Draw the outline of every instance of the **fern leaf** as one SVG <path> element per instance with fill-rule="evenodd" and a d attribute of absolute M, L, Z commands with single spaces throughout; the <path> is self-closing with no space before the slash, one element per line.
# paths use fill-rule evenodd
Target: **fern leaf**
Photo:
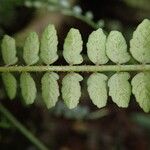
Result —
<path fill-rule="evenodd" d="M 20 83 L 21 91 L 23 98 L 25 102 L 25 104 L 26 104 L 28 105 L 33 103 L 36 97 L 37 91 L 35 83 L 33 79 L 30 74 L 31 73 L 22 73 L 20 77 Z"/>
<path fill-rule="evenodd" d="M 18 60 L 18 58 L 16 56 L 16 46 L 14 38 L 11 37 L 7 35 L 5 35 L 2 41 L 1 47 L 2 51 L 2 56 L 5 64 L 7 65 L 11 65 L 15 64 Z"/>
<path fill-rule="evenodd" d="M 48 25 L 45 29 L 41 37 L 40 55 L 41 59 L 45 64 L 49 65 L 55 62 L 58 58 L 57 51 L 58 39 L 55 27 L 53 26 L 55 25 Z"/>
<path fill-rule="evenodd" d="M 67 62 L 68 63 L 71 65 L 76 64 L 81 64 L 83 60 L 83 59 L 80 53 L 81 53 L 82 49 L 82 46 L 83 44 L 81 35 L 78 29 L 76 29 L 72 28 L 68 33 L 64 43 L 63 49 L 64 47 L 63 54 L 63 55 L 65 59 Z"/>
<path fill-rule="evenodd" d="M 39 41 L 38 36 L 36 32 L 33 32 L 29 33 L 29 34 L 26 39 L 25 42 L 23 50 L 23 57 L 25 61 L 26 64 L 28 65 L 32 65 L 38 62 L 39 58 L 38 53 L 39 55 Z"/>
<path fill-rule="evenodd" d="M 133 36 L 133 37 L 130 42 L 130 51 L 132 55 L 137 61 L 145 64 L 146 63 L 150 63 L 150 20 L 146 19 L 137 27 L 138 28 L 134 31 Z"/>
<path fill-rule="evenodd" d="M 87 44 L 87 53 L 89 58 L 93 63 L 98 65 L 101 64 L 106 64 L 108 61 L 108 57 L 106 55 L 106 36 L 101 28 L 100 28 L 97 30 L 92 32 L 89 36 Z"/>
<path fill-rule="evenodd" d="M 10 99 L 12 100 L 13 99 L 16 97 L 17 87 L 17 81 L 13 74 L 9 73 L 2 73 L 2 80 L 4 84 L 5 88 L 6 91 L 9 98 Z"/>
<path fill-rule="evenodd" d="M 79 82 L 83 80 L 83 77 L 80 75 L 76 73 L 71 73 L 67 74 L 63 79 L 62 84 L 62 91 L 61 89 L 63 99 L 65 103 L 68 107 L 70 109 L 72 109 L 76 107 L 79 102 L 79 98 L 81 97 L 81 89 L 80 84 Z"/>
<path fill-rule="evenodd" d="M 126 41 L 123 36 L 121 32 L 117 31 L 111 31 L 107 39 L 106 46 L 106 51 L 107 55 L 111 61 L 118 64 L 122 64 L 128 62 L 130 60 L 130 56 L 128 52 L 127 51 L 127 46 Z"/>
<path fill-rule="evenodd" d="M 102 108 L 102 107 L 106 106 L 107 100 L 107 91 L 106 82 L 108 78 L 106 75 L 99 73 L 93 73 L 88 79 L 87 83 L 88 87 L 88 92 L 90 97 L 92 101 L 98 108 Z"/>
<path fill-rule="evenodd" d="M 59 94 L 60 96 L 59 90 L 59 86 L 57 82 L 57 81 L 59 78 L 58 74 L 57 74 L 53 72 L 49 73 L 45 73 L 41 80 L 42 86 L 42 96 L 46 105 L 48 109 L 55 106 L 55 105 L 58 100 Z"/>
<path fill-rule="evenodd" d="M 130 99 L 131 93 L 131 86 L 129 82 L 128 81 L 130 77 L 129 73 L 125 72 L 120 72 L 122 73 L 117 73 L 112 76 L 111 77 L 108 82 L 109 90 L 109 94 L 112 98 L 113 102 L 114 102 L 120 107 L 124 107 L 124 108 L 128 107 Z"/>
<path fill-rule="evenodd" d="M 150 110 L 150 73 L 148 72 L 143 72 L 139 73 L 133 78 L 131 82 L 132 86 L 132 92 L 135 96 L 136 97 L 136 101 L 138 102 L 140 106 L 145 112 L 149 112 Z"/>
<path fill-rule="evenodd" d="M 75 108 L 79 102 L 81 95 L 81 88 L 80 83 L 83 79 L 81 75 L 73 72 L 96 72 L 89 77 L 87 82 L 89 95 L 93 103 L 100 108 L 106 106 L 108 94 L 112 97 L 113 102 L 117 104 L 120 107 L 128 108 L 131 94 L 131 86 L 132 84 L 132 92 L 135 96 L 137 101 L 142 109 L 146 112 L 150 112 L 150 72 L 150 65 L 145 63 L 150 63 L 150 20 L 145 19 L 137 28 L 133 34 L 133 37 L 130 42 L 130 51 L 133 57 L 139 62 L 144 64 L 139 65 L 132 62 L 132 65 L 121 65 L 128 62 L 130 60 L 130 56 L 127 50 L 127 45 L 125 39 L 121 33 L 117 31 L 111 31 L 107 39 L 102 29 L 95 30 L 89 36 L 87 44 L 87 53 L 89 58 L 96 66 L 82 65 L 83 66 L 71 66 L 72 65 L 80 64 L 83 62 L 83 58 L 81 54 L 83 43 L 81 35 L 78 29 L 71 28 L 64 42 L 63 49 L 63 55 L 66 61 L 70 66 L 33 66 L 28 66 L 36 63 L 39 59 L 39 46 L 40 44 L 40 58 L 45 64 L 50 65 L 58 59 L 57 51 L 58 39 L 54 25 L 50 25 L 46 27 L 41 37 L 41 43 L 39 44 L 38 35 L 34 32 L 31 32 L 27 37 L 23 49 L 23 57 L 27 66 L 8 66 L 9 65 L 14 65 L 17 61 L 15 40 L 6 34 L 2 41 L 1 47 L 2 51 L 2 58 L 7 66 L 2 66 L 0 66 L 0 72 L 2 72 L 2 78 L 7 94 L 10 99 L 14 99 L 17 91 L 17 83 L 16 79 L 11 72 L 22 72 L 20 78 L 20 85 L 22 96 L 26 104 L 32 104 L 36 97 L 37 91 L 35 82 L 30 73 L 26 72 L 39 72 L 52 71 L 44 74 L 41 80 L 42 88 L 42 96 L 47 107 L 48 108 L 54 107 L 60 94 L 58 82 L 59 76 L 54 71 L 65 72 L 70 72 L 63 78 L 61 91 L 64 102 L 70 109 Z M 128 81 L 130 77 L 129 71 L 141 71 L 141 73 L 137 74 L 132 80 L 131 85 Z M 96 73 L 105 71 L 110 72 L 110 74 L 117 71 L 109 80 L 107 76 L 101 73 Z M 109 59 L 113 62 L 120 65 L 103 65 L 107 63 Z M 108 91 L 106 81 L 108 80 L 109 91 Z M 127 71 L 129 72 L 120 72 L 122 71 Z"/>

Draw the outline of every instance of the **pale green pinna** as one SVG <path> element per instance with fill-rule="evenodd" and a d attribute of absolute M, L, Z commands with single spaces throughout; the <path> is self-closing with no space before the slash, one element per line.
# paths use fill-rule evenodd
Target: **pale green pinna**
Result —
<path fill-rule="evenodd" d="M 143 72 L 139 73 L 135 76 L 134 77 L 131 82 L 132 86 L 132 93 L 135 95 L 136 99 L 136 100 L 139 104 L 142 109 L 146 112 L 150 112 L 150 73 L 148 72 Z"/>
<path fill-rule="evenodd" d="M 17 81 L 13 74 L 11 73 L 2 73 L 2 80 L 4 84 L 5 88 L 6 91 L 8 96 L 11 100 L 15 98 L 16 97 L 17 89 Z"/>
<path fill-rule="evenodd" d="M 97 30 L 92 32 L 89 36 L 87 44 L 87 53 L 89 58 L 94 64 L 98 65 L 102 64 L 106 64 L 108 61 L 109 60 L 107 56 L 106 55 L 106 36 L 101 28 L 100 28 Z"/>
<path fill-rule="evenodd" d="M 101 108 L 105 106 L 106 106 L 108 96 L 107 95 L 107 86 L 106 82 L 108 78 L 107 76 L 101 73 L 93 73 L 88 79 L 87 84 L 88 88 L 88 92 L 91 99 L 93 103 L 94 104 L 99 108 Z"/>
<path fill-rule="evenodd" d="M 31 32 L 27 37 L 24 44 L 23 51 L 23 56 L 24 60 L 27 65 L 32 65 L 38 62 L 39 58 L 39 41 L 38 36 L 36 32 Z"/>
<path fill-rule="evenodd" d="M 55 26 L 50 24 L 50 25 L 47 26 L 42 34 L 41 38 L 40 53 L 40 57 L 43 62 L 48 65 L 49 65 L 55 62 L 58 58 L 57 50 L 58 42 L 57 32 L 56 31 Z"/>
<path fill-rule="evenodd" d="M 137 27 L 138 28 L 134 31 L 133 36 L 130 42 L 130 51 L 133 57 L 139 62 L 144 64 L 146 63 L 150 63 L 150 20 L 146 19 Z"/>
<path fill-rule="evenodd" d="M 20 85 L 22 96 L 24 100 L 25 104 L 29 105 L 30 104 L 34 103 L 34 101 L 36 97 L 37 91 L 36 87 L 35 82 L 30 74 L 31 73 L 29 73 L 23 72 L 25 73 L 21 73 L 20 80 Z"/>
<path fill-rule="evenodd" d="M 128 52 L 127 51 L 127 46 L 126 41 L 121 32 L 117 31 L 111 31 L 107 38 L 106 47 L 106 53 L 110 60 L 115 63 L 118 64 L 122 64 L 128 62 L 130 60 L 130 56 Z"/>
<path fill-rule="evenodd" d="M 41 80 L 42 88 L 42 96 L 45 103 L 48 109 L 55 106 L 57 101 L 58 101 L 58 98 L 60 94 L 59 91 L 59 86 L 57 81 L 59 78 L 58 74 L 57 74 L 53 72 L 49 73 L 45 73 L 42 78 Z"/>
<path fill-rule="evenodd" d="M 120 108 L 121 107 L 127 108 L 129 104 L 131 93 L 131 86 L 128 80 L 129 80 L 130 76 L 130 74 L 126 72 L 119 72 L 121 73 L 116 73 L 112 76 L 110 78 L 108 81 L 109 90 L 109 94 L 112 98 L 113 102 L 117 104 Z"/>
<path fill-rule="evenodd" d="M 70 73 L 68 74 L 63 78 L 62 83 L 62 87 L 61 91 L 62 93 L 62 97 L 65 103 L 69 109 L 72 109 L 76 107 L 79 102 L 79 100 L 81 96 L 81 87 L 79 82 L 83 80 L 83 77 L 80 75 L 76 73 Z"/>
<path fill-rule="evenodd" d="M 15 39 L 7 35 L 6 34 L 2 40 L 1 48 L 2 52 L 2 57 L 4 61 L 5 64 L 7 65 L 11 65 L 15 64 L 18 60 L 18 58 L 16 56 L 16 48 Z"/>
<path fill-rule="evenodd" d="M 83 44 L 81 35 L 78 29 L 71 28 L 67 35 L 67 37 L 65 39 L 63 49 L 63 55 L 67 63 L 69 63 L 71 65 L 77 64 L 81 64 L 83 61 L 83 59 L 80 53 L 81 53 L 82 49 L 82 46 Z"/>

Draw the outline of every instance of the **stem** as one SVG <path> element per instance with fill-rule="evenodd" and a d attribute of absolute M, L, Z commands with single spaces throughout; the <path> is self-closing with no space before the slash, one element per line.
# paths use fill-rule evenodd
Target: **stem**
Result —
<path fill-rule="evenodd" d="M 91 19 L 92 20 L 89 19 L 85 16 L 81 14 L 75 14 L 72 10 L 72 8 L 69 8 L 57 7 L 57 4 L 56 6 L 54 5 L 56 4 L 50 1 L 50 3 L 45 3 L 45 5 L 41 6 L 42 7 L 45 9 L 46 9 L 51 12 L 58 12 L 64 15 L 73 17 L 82 21 L 86 23 L 90 26 L 95 29 L 97 29 L 100 27 L 96 24 L 98 23 L 96 23 Z M 52 8 L 54 9 L 50 9 L 47 7 L 52 5 L 56 7 Z M 44 4 L 44 2 L 42 3 Z M 34 8 L 34 5 L 33 6 Z"/>
<path fill-rule="evenodd" d="M 91 120 L 94 120 L 99 119 L 109 114 L 109 111 L 107 109 L 103 108 L 103 109 L 98 110 L 90 113 L 87 118 Z"/>
<path fill-rule="evenodd" d="M 21 124 L 8 110 L 0 103 L 0 112 L 14 125 L 25 137 L 29 139 L 31 143 L 32 143 L 40 150 L 48 150 L 48 148 L 41 143 L 34 135 Z"/>
<path fill-rule="evenodd" d="M 0 67 L 0 72 L 44 72 L 48 71 L 65 72 L 73 72 L 71 71 L 78 72 L 111 72 L 126 71 L 130 71 L 128 72 L 135 71 L 150 71 L 150 65 L 107 65 L 95 66 L 83 65 L 81 66 L 10 66 Z"/>
<path fill-rule="evenodd" d="M 82 14 L 78 15 L 75 14 L 71 11 L 69 10 L 65 11 L 67 10 L 63 10 L 60 12 L 64 15 L 73 17 L 80 20 L 84 22 L 90 26 L 95 29 L 98 29 L 98 25 L 94 22 L 92 20 L 88 19 L 83 15 Z"/>
<path fill-rule="evenodd" d="M 91 19 L 91 20 L 87 18 L 85 18 L 87 17 L 81 14 L 75 14 L 71 9 L 57 8 L 53 9 L 55 10 L 47 10 L 53 12 L 58 12 L 66 16 L 74 17 L 75 18 L 80 20 L 84 22 L 90 26 L 94 29 L 97 29 L 101 26 L 96 25 L 98 24 L 96 23 Z"/>

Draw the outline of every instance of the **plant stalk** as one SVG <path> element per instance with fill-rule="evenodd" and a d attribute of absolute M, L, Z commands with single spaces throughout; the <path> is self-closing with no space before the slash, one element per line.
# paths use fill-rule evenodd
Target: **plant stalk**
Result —
<path fill-rule="evenodd" d="M 10 120 L 10 124 L 11 122 L 14 126 L 15 127 L 31 142 L 32 143 L 40 150 L 48 150 L 48 148 L 44 145 L 42 145 L 44 144 L 40 142 L 42 141 L 40 141 L 28 130 L 11 114 L 7 109 L 8 108 L 5 108 L 0 102 L 0 111 L 8 120 L 9 122 Z"/>
<path fill-rule="evenodd" d="M 52 71 L 59 72 L 73 72 L 71 71 L 78 72 L 115 72 L 130 71 L 128 72 L 135 71 L 133 72 L 142 71 L 150 71 L 150 65 L 106 65 L 96 66 L 83 65 L 79 66 L 6 66 L 0 67 L 0 72 L 49 72 L 47 71 L 52 72 Z"/>

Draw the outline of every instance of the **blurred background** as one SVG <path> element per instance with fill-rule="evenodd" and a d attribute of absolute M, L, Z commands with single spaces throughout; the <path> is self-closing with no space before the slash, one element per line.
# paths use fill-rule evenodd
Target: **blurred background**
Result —
<path fill-rule="evenodd" d="M 109 98 L 107 107 L 100 109 L 93 105 L 87 93 L 86 81 L 90 73 L 81 73 L 85 80 L 81 83 L 82 89 L 82 95 L 79 106 L 71 111 L 65 106 L 61 98 L 55 107 L 49 110 L 48 111 L 42 101 L 40 91 L 40 80 L 43 73 L 36 73 L 32 75 L 36 79 L 38 91 L 39 90 L 36 101 L 32 106 L 25 106 L 20 95 L 19 88 L 17 98 L 11 102 L 6 96 L 1 79 L 0 80 L 0 100 L 21 123 L 25 126 L 51 150 L 150 150 L 150 114 L 144 113 L 132 97 L 130 103 L 129 108 L 125 109 L 119 108 Z M 16 39 L 17 49 L 18 56 L 22 55 L 22 48 L 25 38 L 30 31 L 36 31 L 40 35 L 44 28 L 50 23 L 54 24 L 58 32 L 59 42 L 59 55 L 61 56 L 63 47 L 63 43 L 68 31 L 71 27 L 78 28 L 81 32 L 84 43 L 83 55 L 85 60 L 82 64 L 91 64 L 86 55 L 86 44 L 89 34 L 94 30 L 100 27 L 104 29 L 107 35 L 112 30 L 117 30 L 122 32 L 129 44 L 133 32 L 137 26 L 143 19 L 148 18 L 150 19 L 150 0 L 70 0 L 0 0 L 0 42 L 4 34 L 8 34 L 12 36 Z M 36 150 L 37 148 L 25 137 L 0 113 L 0 150 Z M 54 65 L 66 65 L 65 59 L 61 57 Z M 61 73 L 59 82 L 60 86 L 65 73 Z M 20 57 L 20 66 L 25 64 Z M 3 65 L 2 59 L 0 55 L 0 64 Z M 16 73 L 16 77 L 19 81 L 19 74 Z"/>

